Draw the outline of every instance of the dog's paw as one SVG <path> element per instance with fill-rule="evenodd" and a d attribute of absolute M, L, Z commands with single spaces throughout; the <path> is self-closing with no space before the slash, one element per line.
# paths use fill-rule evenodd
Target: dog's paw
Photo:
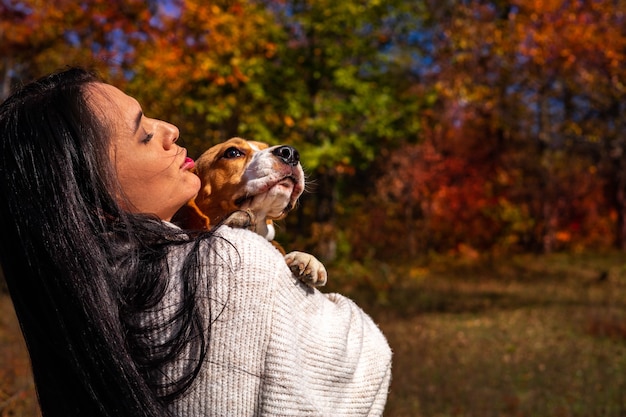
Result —
<path fill-rule="evenodd" d="M 256 225 L 255 216 L 253 212 L 249 210 L 239 210 L 230 214 L 222 223 L 226 225 L 235 228 L 239 228 L 246 229 L 250 230 L 254 232 L 256 228 L 255 225 Z"/>
<path fill-rule="evenodd" d="M 294 251 L 285 255 L 285 261 L 291 270 L 293 274 L 306 284 L 317 287 L 326 285 L 327 279 L 327 272 L 323 263 L 313 256 L 307 253 Z"/>

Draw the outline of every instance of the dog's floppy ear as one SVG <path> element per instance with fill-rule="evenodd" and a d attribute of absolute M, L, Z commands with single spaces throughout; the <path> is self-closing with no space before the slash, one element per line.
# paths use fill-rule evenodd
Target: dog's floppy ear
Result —
<path fill-rule="evenodd" d="M 180 209 L 177 212 L 172 219 L 172 222 L 178 225 L 184 229 L 197 230 L 210 230 L 210 219 L 200 211 L 194 200 L 192 199 Z"/>

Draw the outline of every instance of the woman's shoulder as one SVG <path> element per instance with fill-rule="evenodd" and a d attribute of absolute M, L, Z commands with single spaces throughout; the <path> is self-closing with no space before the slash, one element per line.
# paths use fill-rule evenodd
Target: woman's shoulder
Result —
<path fill-rule="evenodd" d="M 281 272 L 281 266 L 288 271 L 283 255 L 268 241 L 257 234 L 247 230 L 232 228 L 226 226 L 222 226 L 214 231 L 212 238 L 206 241 L 206 250 L 203 251 L 209 256 L 210 263 L 215 264 L 227 264 L 230 268 L 252 270 L 256 270 L 263 274 L 273 273 L 274 274 Z"/>
<path fill-rule="evenodd" d="M 212 293 L 211 298 L 220 298 L 229 299 L 231 304 L 247 304 L 250 297 L 238 297 L 243 294 L 255 294 L 254 299 L 264 299 L 267 305 L 273 297 L 272 288 L 278 285 L 287 285 L 286 281 L 295 280 L 285 262 L 283 256 L 272 244 L 253 232 L 221 226 L 206 237 L 180 245 L 173 246 L 168 258 L 170 276 L 183 278 L 179 280 L 172 280 L 173 288 L 177 288 L 178 283 L 187 282 L 191 279 L 197 279 L 196 284 L 202 289 L 211 288 Z"/>
<path fill-rule="evenodd" d="M 221 226 L 216 229 L 213 235 L 214 239 L 211 243 L 219 246 L 217 247 L 229 246 L 235 250 L 244 250 L 248 253 L 253 252 L 260 252 L 265 256 L 282 258 L 282 255 L 271 243 L 261 236 L 255 233 L 245 229 L 233 228 L 226 226 Z"/>

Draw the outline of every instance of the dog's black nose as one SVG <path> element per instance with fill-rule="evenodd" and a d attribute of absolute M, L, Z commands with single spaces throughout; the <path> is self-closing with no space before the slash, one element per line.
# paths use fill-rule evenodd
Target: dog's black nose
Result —
<path fill-rule="evenodd" d="M 289 165 L 294 166 L 298 164 L 300 160 L 300 156 L 298 151 L 294 148 L 290 146 L 280 146 L 275 149 L 272 152 L 275 156 L 279 157 L 282 161 Z"/>

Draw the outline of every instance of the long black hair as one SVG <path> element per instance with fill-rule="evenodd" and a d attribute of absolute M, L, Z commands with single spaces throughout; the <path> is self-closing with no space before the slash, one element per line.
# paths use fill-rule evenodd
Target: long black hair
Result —
<path fill-rule="evenodd" d="M 110 130 L 101 114 L 89 101 L 89 86 L 102 81 L 96 75 L 83 69 L 71 68 L 48 76 L 21 88 L 0 105 L 0 261 L 29 351 L 41 410 L 44 416 L 167 416 L 166 403 L 181 394 L 192 381 L 206 352 L 208 320 L 204 320 L 195 301 L 195 278 L 199 273 L 197 258 L 198 240 L 184 263 L 189 281 L 185 282 L 181 306 L 164 326 L 177 329 L 168 340 L 152 345 L 147 334 L 154 330 L 154 322 L 147 329 L 138 316 L 158 304 L 166 290 L 168 273 L 167 254 L 170 246 L 191 240 L 185 235 L 150 216 L 125 213 L 114 198 L 119 191 L 110 159 Z M 179 379 L 161 384 L 153 376 L 165 364 L 174 361 L 181 352 L 196 352 L 188 368 Z"/>

